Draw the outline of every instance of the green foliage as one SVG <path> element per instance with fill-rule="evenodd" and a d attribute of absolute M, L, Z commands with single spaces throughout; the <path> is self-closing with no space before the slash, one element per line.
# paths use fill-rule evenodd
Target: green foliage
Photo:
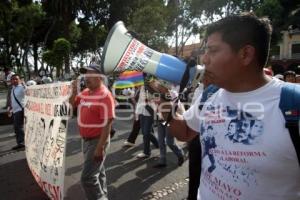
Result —
<path fill-rule="evenodd" d="M 71 49 L 71 45 L 70 42 L 63 38 L 58 38 L 58 39 L 54 41 L 53 50 L 54 54 L 56 54 L 60 56 L 58 57 L 64 58 L 69 54 Z"/>
<path fill-rule="evenodd" d="M 167 23 L 165 19 L 166 17 L 165 11 L 163 5 L 158 2 L 153 2 L 151 3 L 152 4 L 144 5 L 134 13 L 133 12 L 131 23 L 132 24 L 128 27 L 138 34 L 138 39 L 142 41 L 147 45 L 155 49 L 160 50 L 165 47 L 166 41 L 166 36 L 165 38 Z M 147 13 L 147 15 L 144 14 Z"/>
<path fill-rule="evenodd" d="M 78 41 L 81 37 L 82 33 L 82 28 L 81 30 L 75 22 L 72 22 L 70 25 L 70 32 L 69 39 L 71 46 L 70 52 L 73 48 L 77 47 L 76 46 Z"/>
<path fill-rule="evenodd" d="M 43 59 L 48 65 L 53 66 L 58 66 L 56 59 L 56 57 L 54 55 L 53 51 L 49 50 L 44 52 L 43 51 L 42 57 Z"/>
<path fill-rule="evenodd" d="M 32 33 L 35 27 L 39 24 L 40 24 L 42 19 L 44 15 L 44 12 L 42 11 L 40 6 L 36 4 L 33 4 L 22 7 L 18 8 L 19 9 L 14 10 L 13 15 L 13 22 L 12 22 L 15 27 L 12 33 L 15 36 L 12 38 L 18 38 L 19 42 L 25 42 L 29 39 L 31 39 Z"/>
<path fill-rule="evenodd" d="M 108 33 L 107 29 L 103 28 L 105 27 L 101 25 L 92 26 L 89 22 L 84 19 L 81 19 L 77 27 L 80 31 L 80 36 L 76 42 L 75 46 L 74 44 L 74 49 L 72 49 L 73 54 L 76 55 L 84 54 L 88 52 L 94 52 L 102 46 L 103 46 Z"/>
<path fill-rule="evenodd" d="M 281 31 L 286 30 L 291 26 L 293 28 L 299 27 L 300 17 L 300 1 L 298 0 L 291 1 L 281 0 L 264 0 L 260 7 L 254 12 L 259 16 L 266 16 L 271 20 L 273 28 L 272 43 L 272 45 L 276 45 L 280 41 L 282 36 Z"/>
<path fill-rule="evenodd" d="M 71 46 L 70 42 L 63 38 L 58 38 L 60 39 L 55 40 L 53 45 L 53 49 L 51 50 L 45 51 L 42 56 L 44 61 L 49 65 L 56 68 L 56 72 L 57 72 L 56 76 L 59 77 L 62 69 L 62 67 L 66 59 L 68 59 L 69 53 L 70 55 Z"/>
<path fill-rule="evenodd" d="M 215 21 L 216 19 L 224 17 L 228 15 L 235 14 L 243 12 L 253 12 L 259 16 L 267 16 L 271 20 L 273 28 L 272 43 L 275 46 L 281 38 L 281 31 L 286 30 L 291 24 L 295 27 L 299 27 L 300 15 L 300 0 L 242 0 L 191 0 L 191 9 L 195 17 L 200 18 L 205 18 L 211 21 Z"/>
<path fill-rule="evenodd" d="M 110 29 L 117 21 L 122 20 L 129 29 L 137 33 L 138 39 L 156 50 L 162 50 L 167 48 L 167 44 L 177 35 L 178 47 L 183 46 L 191 34 L 202 33 L 206 24 L 231 14 L 247 11 L 253 11 L 259 16 L 268 16 L 272 23 L 274 31 L 272 40 L 273 44 L 277 43 L 281 36 L 280 31 L 300 27 L 300 0 L 177 0 L 64 0 L 45 0 L 33 2 L 32 0 L 5 0 L 0 2 L 0 65 L 10 67 L 20 67 L 27 63 L 34 50 L 36 70 L 41 52 L 45 51 L 42 55 L 43 60 L 49 65 L 61 69 L 63 65 L 68 66 L 70 57 L 75 56 L 83 59 L 90 53 L 97 53 L 104 44 L 107 35 Z"/>
<path fill-rule="evenodd" d="M 3 65 L 10 67 L 17 66 L 18 68 L 25 65 L 24 64 L 28 65 L 27 59 L 28 53 L 30 49 L 30 44 L 32 43 L 34 35 L 36 28 L 41 24 L 41 20 L 44 16 L 44 13 L 41 8 L 40 4 L 34 4 L 29 1 L 22 1 L 10 0 L 12 1 L 0 2 L 0 37 L 3 43 L 1 43 L 0 50 L 3 60 Z"/>
<path fill-rule="evenodd" d="M 157 0 L 150 1 L 144 0 L 107 0 L 108 6 L 108 13 L 107 28 L 110 29 L 116 22 L 121 20 L 122 21 L 126 24 L 127 24 L 131 21 L 132 17 L 132 14 L 145 5 L 142 4 L 149 3 L 150 3 Z"/>

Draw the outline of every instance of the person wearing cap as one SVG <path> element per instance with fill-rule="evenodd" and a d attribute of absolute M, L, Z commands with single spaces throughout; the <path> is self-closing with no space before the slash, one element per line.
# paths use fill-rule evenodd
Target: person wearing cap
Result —
<path fill-rule="evenodd" d="M 82 69 L 81 72 L 85 73 L 85 78 L 86 88 L 78 94 L 77 92 L 80 88 L 76 81 L 72 82 L 73 89 L 73 93 L 69 101 L 73 107 L 77 107 L 79 112 L 78 121 L 79 131 L 83 141 L 84 162 L 81 177 L 81 183 L 84 189 L 87 199 L 92 200 L 99 199 L 103 200 L 108 199 L 107 194 L 107 190 L 106 177 L 104 163 L 106 155 L 106 149 L 109 143 L 109 134 L 110 136 L 112 122 L 115 117 L 115 102 L 111 93 L 102 81 L 100 67 L 98 64 L 92 63 L 90 65 Z"/>

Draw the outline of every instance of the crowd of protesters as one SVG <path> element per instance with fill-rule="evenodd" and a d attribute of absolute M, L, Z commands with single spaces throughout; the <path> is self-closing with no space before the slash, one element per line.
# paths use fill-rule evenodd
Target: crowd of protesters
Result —
<path fill-rule="evenodd" d="M 167 167 L 166 144 L 173 151 L 177 158 L 177 165 L 181 166 L 186 158 L 183 149 L 177 145 L 175 137 L 188 142 L 189 156 L 189 191 L 187 199 L 191 200 L 200 199 L 206 200 L 215 199 L 218 192 L 222 199 L 229 199 L 218 191 L 214 192 L 210 185 L 217 188 L 215 180 L 223 179 L 228 181 L 228 187 L 234 187 L 241 183 L 240 189 L 232 188 L 239 192 L 233 195 L 238 199 L 238 195 L 245 195 L 240 199 L 247 199 L 257 191 L 262 199 L 284 199 L 293 200 L 299 198 L 299 176 L 295 168 L 286 163 L 280 163 L 278 156 L 272 155 L 273 160 L 265 157 L 263 174 L 257 174 L 261 169 L 258 161 L 250 160 L 256 171 L 249 171 L 250 167 L 239 168 L 238 164 L 234 165 L 227 165 L 214 158 L 214 150 L 220 144 L 225 152 L 215 152 L 217 154 L 226 154 L 226 149 L 241 153 L 249 151 L 249 147 L 257 142 L 248 138 L 236 138 L 230 132 L 231 126 L 235 121 L 231 121 L 228 126 L 228 134 L 221 138 L 216 136 L 216 132 L 220 133 L 225 130 L 225 125 L 219 128 L 217 120 L 211 122 L 205 121 L 200 124 L 200 119 L 188 118 L 195 112 L 200 112 L 204 115 L 199 105 L 202 93 L 207 87 L 216 81 L 212 79 L 212 74 L 206 73 L 202 81 L 196 89 L 198 91 L 197 95 L 182 95 L 191 97 L 185 101 L 191 103 L 191 108 L 183 106 L 179 99 L 177 113 L 181 117 L 168 120 L 170 128 L 165 124 L 168 117 L 164 111 L 160 111 L 157 106 L 164 101 L 153 98 L 153 90 L 145 85 L 124 91 L 134 109 L 134 118 L 131 131 L 127 139 L 124 143 L 124 147 L 134 147 L 136 139 L 141 131 L 143 139 L 143 151 L 135 156 L 139 159 L 145 159 L 151 157 L 151 144 L 160 150 L 160 160 L 152 167 L 159 168 Z M 273 75 L 270 70 L 262 70 L 266 62 L 269 49 L 269 25 L 253 16 L 243 17 L 231 17 L 230 20 L 224 19 L 209 28 L 208 37 L 209 48 L 204 57 L 204 65 L 211 66 L 210 70 L 220 70 L 222 66 L 229 67 L 232 63 L 236 68 L 232 68 L 221 78 L 221 73 L 217 78 L 221 79 L 216 83 L 223 86 L 214 96 L 215 103 L 219 103 L 226 99 L 228 115 L 238 111 L 230 109 L 236 99 L 242 98 L 247 104 L 247 99 L 250 94 L 256 95 L 261 88 L 271 93 L 278 90 L 278 86 L 286 82 L 300 85 L 300 75 L 292 71 L 287 71 L 283 74 Z M 101 73 L 100 68 L 97 64 L 93 63 L 85 68 L 85 84 L 86 88 L 81 91 L 77 91 L 77 81 L 73 82 L 73 94 L 70 99 L 71 104 L 82 109 L 79 117 L 87 124 L 96 124 L 105 122 L 103 127 L 86 128 L 79 125 L 80 134 L 83 140 L 84 156 L 84 162 L 81 180 L 84 190 L 88 199 L 107 199 L 107 188 L 104 164 L 105 156 L 113 121 L 115 117 L 115 101 L 112 94 L 99 75 Z M 16 73 L 7 78 L 11 84 L 11 93 L 8 98 L 8 107 L 14 118 L 14 126 L 18 145 L 12 149 L 24 148 L 24 134 L 22 121 L 24 116 L 24 93 L 25 87 Z M 240 34 L 244 34 L 244 43 L 239 44 L 237 50 L 241 51 L 241 55 L 234 54 L 235 43 L 228 39 L 221 36 L 228 30 L 230 38 L 235 36 L 227 26 L 237 25 L 250 31 L 260 29 L 260 33 L 265 40 L 264 52 L 258 51 L 256 46 L 259 41 L 250 41 L 248 33 L 241 31 Z M 287 178 L 281 176 L 276 173 L 275 177 L 283 178 L 283 181 L 272 178 L 266 171 L 270 166 L 269 161 L 291 168 L 285 168 L 285 176 L 294 177 L 288 170 L 294 173 L 296 180 L 286 183 Z M 109 108 L 106 114 L 99 108 L 91 109 L 96 100 L 91 98 L 98 95 L 106 97 L 100 100 Z M 170 106 L 180 95 L 175 85 L 167 84 L 165 86 L 170 94 Z M 274 192 L 270 192 L 271 187 L 280 185 L 290 192 L 283 194 L 284 189 L 279 189 Z M 231 79 L 238 71 L 249 82 L 236 78 L 236 80 Z M 214 105 L 202 107 L 208 113 L 213 110 Z M 214 57 L 222 47 L 225 53 L 219 57 Z M 278 173 L 284 169 L 273 165 L 273 171 Z M 273 153 L 258 145 L 262 152 Z M 51 83 L 51 79 L 45 78 L 43 83 Z M 267 143 L 276 152 L 275 144 Z M 291 153 L 291 162 L 294 162 L 295 155 Z M 276 101 L 273 99 L 262 99 L 262 101 Z M 245 177 L 236 177 L 238 172 Z M 28 82 L 28 85 L 35 85 L 35 82 Z M 268 126 L 269 131 L 277 131 Z M 256 120 L 252 125 L 262 121 Z M 197 92 L 188 90 L 190 94 Z M 229 173 L 233 177 L 226 177 Z M 163 93 L 160 87 L 158 92 Z M 252 199 L 261 199 L 256 196 Z M 232 150 L 232 145 L 237 149 Z M 286 152 L 292 152 L 287 148 Z M 257 51 L 264 55 L 259 55 Z M 240 22 L 244 20 L 245 24 Z M 225 55 L 229 57 L 221 57 Z M 101 116 L 98 120 L 97 116 Z"/>

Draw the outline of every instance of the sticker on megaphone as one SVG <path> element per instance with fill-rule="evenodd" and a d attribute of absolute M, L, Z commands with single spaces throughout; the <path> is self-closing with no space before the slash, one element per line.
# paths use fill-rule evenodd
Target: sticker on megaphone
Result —
<path fill-rule="evenodd" d="M 133 70 L 142 71 L 146 73 L 151 74 L 163 80 L 176 84 L 180 84 L 184 73 L 186 68 L 186 63 L 175 57 L 170 55 L 158 52 L 148 47 L 130 35 L 122 22 L 117 22 L 109 33 L 103 49 L 103 53 L 101 61 L 102 73 L 108 74 L 114 72 L 118 73 L 127 70 Z"/>
<path fill-rule="evenodd" d="M 126 70 L 132 70 L 143 71 L 145 67 L 148 63 L 150 59 L 154 52 L 153 50 L 147 47 L 147 46 L 135 39 L 132 39 L 127 48 L 120 61 L 114 70 L 116 72 L 122 72 Z"/>

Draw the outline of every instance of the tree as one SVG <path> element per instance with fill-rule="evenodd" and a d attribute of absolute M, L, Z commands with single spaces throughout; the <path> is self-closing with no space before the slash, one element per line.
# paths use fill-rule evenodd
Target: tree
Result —
<path fill-rule="evenodd" d="M 291 1 L 281 0 L 265 0 L 257 10 L 255 11 L 258 16 L 266 16 L 271 20 L 273 28 L 272 39 L 272 46 L 277 45 L 277 43 L 281 40 L 282 36 L 281 31 L 286 30 L 288 30 L 289 27 L 294 28 L 300 27 L 300 1 L 298 0 Z"/>
<path fill-rule="evenodd" d="M 286 30 L 291 26 L 295 27 L 299 27 L 300 15 L 300 0 L 295 0 L 291 1 L 285 0 L 250 0 L 252 1 L 244 0 L 192 0 L 192 5 L 191 7 L 192 11 L 197 18 L 204 18 L 211 22 L 220 18 L 233 14 L 237 14 L 243 12 L 253 12 L 257 15 L 261 17 L 266 16 L 271 20 L 273 28 L 272 40 L 272 46 L 276 45 L 281 39 L 281 31 Z"/>
<path fill-rule="evenodd" d="M 167 31 L 169 36 L 171 36 L 171 40 L 175 40 L 175 51 L 177 56 L 181 56 L 183 55 L 184 47 L 189 38 L 193 35 L 199 34 L 200 28 L 203 23 L 201 20 L 195 17 L 195 13 L 191 12 L 193 11 L 192 6 L 192 1 L 190 0 L 169 0 L 167 5 L 168 17 L 167 22 L 168 20 L 168 26 Z"/>
<path fill-rule="evenodd" d="M 105 41 L 108 31 L 105 27 L 107 23 L 108 17 L 109 16 L 108 11 L 109 3 L 105 1 L 99 0 L 92 0 L 88 1 L 83 1 L 80 12 L 83 14 L 78 18 L 79 23 L 78 26 L 81 30 L 81 38 L 78 40 L 77 47 L 80 47 L 74 49 L 73 52 L 75 55 L 84 56 L 89 52 L 100 55 L 99 49 L 104 45 Z"/>
<path fill-rule="evenodd" d="M 23 52 L 23 54 L 20 59 L 21 59 L 20 67 L 25 66 L 26 66 L 27 72 L 30 72 L 28 58 L 28 53 L 30 53 L 31 49 L 31 47 L 36 28 L 42 21 L 42 19 L 44 15 L 39 4 L 29 4 L 27 5 L 19 8 L 16 13 L 17 17 L 14 22 L 16 23 L 16 27 L 14 31 L 18 36 L 14 37 L 19 39 L 20 49 L 21 47 L 21 52 Z M 29 75 L 29 79 L 30 77 L 30 73 L 26 73 Z M 17 66 L 19 66 L 18 63 Z M 22 36 L 24 37 L 19 37 Z"/>
<path fill-rule="evenodd" d="M 1 65 L 7 67 L 12 68 L 12 60 L 11 55 L 10 57 L 12 51 L 11 44 L 11 38 L 10 34 L 13 30 L 12 18 L 13 6 L 10 2 L 6 1 L 1 1 L 0 4 L 0 40 L 1 44 L 0 55 Z"/>
<path fill-rule="evenodd" d="M 55 21 L 61 22 L 62 23 L 63 37 L 67 39 L 68 40 L 70 40 L 70 27 L 72 23 L 76 19 L 78 12 L 79 8 L 81 4 L 80 0 L 71 0 L 73 1 L 65 0 L 43 0 L 42 2 L 45 10 L 47 10 L 47 12 L 52 13 L 55 17 Z M 71 55 L 68 55 L 65 60 L 65 72 L 70 75 L 70 61 L 69 56 Z"/>
<path fill-rule="evenodd" d="M 51 50 L 49 50 L 43 53 L 43 60 L 50 66 L 56 68 L 56 76 L 58 79 L 61 75 L 61 71 L 63 67 L 63 65 L 66 59 L 68 59 L 69 53 L 70 55 L 71 46 L 70 42 L 63 38 L 60 38 L 54 41 L 53 49 Z M 53 70 L 54 69 L 51 69 L 51 73 Z"/>
<path fill-rule="evenodd" d="M 30 1 L 19 1 L 14 0 L 10 1 L 2 2 L 0 4 L 0 36 L 1 40 L 0 53 L 1 59 L 3 62 L 2 64 L 8 67 L 13 68 L 13 66 L 16 66 L 19 72 L 24 72 L 23 67 L 26 66 L 28 72 L 29 71 L 28 54 L 30 51 L 30 47 L 32 43 L 32 39 L 36 28 L 40 23 L 43 16 L 43 13 L 39 4 L 34 4 Z"/>
<path fill-rule="evenodd" d="M 157 0 L 155 1 L 147 2 L 141 5 L 141 7 L 131 15 L 130 25 L 127 27 L 131 30 L 135 32 L 139 40 L 140 40 L 148 46 L 157 50 L 161 50 L 166 48 L 167 39 L 166 37 L 166 33 L 167 21 L 165 20 L 167 16 L 165 10 L 164 5 L 162 1 Z M 147 13 L 147 15 L 144 14 Z"/>
<path fill-rule="evenodd" d="M 191 7 L 193 14 L 199 18 L 203 17 L 207 20 L 211 22 L 216 20 L 216 19 L 225 17 L 232 14 L 236 14 L 241 12 L 250 11 L 248 12 L 254 11 L 261 6 L 262 0 L 250 0 L 252 1 L 246 0 L 191 0 Z"/>
<path fill-rule="evenodd" d="M 131 21 L 132 17 L 131 17 L 133 13 L 143 6 L 144 3 L 146 2 L 151 3 L 151 1 L 143 0 L 107 0 L 108 4 L 108 8 L 107 25 L 106 29 L 111 29 L 113 25 L 117 22 L 121 20 L 122 21 L 126 24 L 127 24 Z"/>

